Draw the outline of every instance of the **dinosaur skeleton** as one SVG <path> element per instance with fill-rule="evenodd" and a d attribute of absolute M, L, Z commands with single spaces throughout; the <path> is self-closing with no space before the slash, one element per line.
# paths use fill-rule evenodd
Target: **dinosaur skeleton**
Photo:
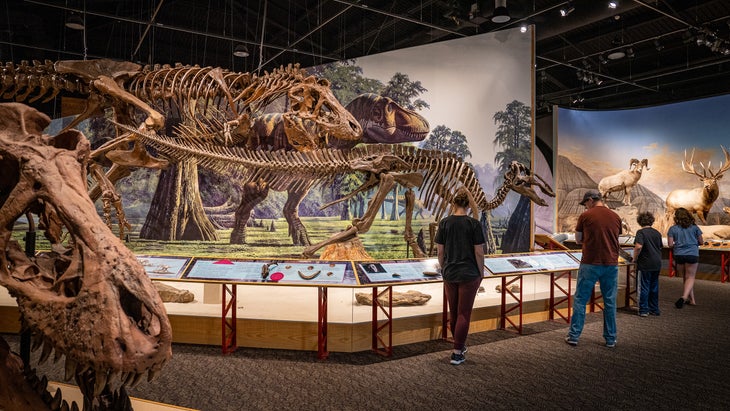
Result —
<path fill-rule="evenodd" d="M 429 125 L 427 120 L 414 111 L 402 107 L 390 98 L 370 93 L 366 93 L 357 97 L 347 104 L 346 110 L 354 116 L 363 128 L 362 142 L 367 143 L 395 143 L 419 141 L 426 137 L 429 131 Z M 312 186 L 301 185 L 301 180 L 298 187 L 291 187 L 281 184 L 271 187 L 263 182 L 256 182 L 245 184 L 239 206 L 235 209 L 235 220 L 230 239 L 231 244 L 245 243 L 246 227 L 255 205 L 264 200 L 270 188 L 276 191 L 287 190 L 287 199 L 283 211 L 294 245 L 311 245 L 307 231 L 298 214 L 299 205 Z M 258 137 L 256 146 L 246 145 L 250 148 L 271 151 L 294 149 L 287 141 L 282 113 L 271 113 L 255 118 L 254 129 Z M 329 139 L 328 148 L 350 149 L 356 145 L 357 141 Z M 194 129 L 189 131 L 188 140 L 194 140 L 199 131 Z"/>
<path fill-rule="evenodd" d="M 43 97 L 48 101 L 63 91 L 88 95 L 86 109 L 66 127 L 64 132 L 104 108 L 113 107 L 116 122 L 145 131 L 163 131 L 167 120 L 174 119 L 202 131 L 212 124 L 221 132 L 197 134 L 197 139 L 216 138 L 215 143 L 224 146 L 240 144 L 250 147 L 259 146 L 258 136 L 254 129 L 254 122 L 268 106 L 284 96 L 288 101 L 288 109 L 280 115 L 288 145 L 299 151 L 310 151 L 326 146 L 329 139 L 360 142 L 363 128 L 333 95 L 328 80 L 309 76 L 297 66 L 282 67 L 264 75 L 231 72 L 220 68 L 189 66 L 162 66 L 146 67 L 133 63 L 101 60 L 74 61 L 6 63 L 0 73 L 0 95 L 6 99 L 15 97 L 16 101 L 35 101 Z M 98 163 L 105 157 L 114 163 L 104 176 L 95 172 L 99 183 L 91 192 L 92 199 L 102 198 L 108 210 L 113 203 L 120 221 L 120 237 L 123 237 L 124 220 L 120 202 L 113 192 L 113 183 L 129 174 L 129 167 L 166 168 L 168 161 L 156 158 L 136 138 L 134 133 L 126 132 L 112 139 L 91 153 L 91 158 Z M 135 109 L 145 114 L 141 122 L 135 120 Z"/>
<path fill-rule="evenodd" d="M 531 172 L 529 168 L 517 162 L 512 162 L 502 184 L 491 201 L 487 199 L 472 168 L 456 156 L 447 152 L 419 149 L 411 146 L 378 144 L 359 146 L 349 150 L 331 149 L 322 149 L 304 152 L 282 150 L 274 151 L 254 150 L 195 142 L 190 139 L 177 139 L 133 129 L 123 125 L 118 125 L 138 135 L 138 139 L 147 145 L 155 148 L 159 155 L 171 158 L 191 160 L 203 167 L 218 172 L 233 171 L 262 193 L 268 188 L 281 189 L 285 187 L 292 191 L 310 189 L 314 184 L 329 185 L 335 177 L 343 173 L 360 172 L 365 173 L 366 181 L 360 187 L 336 201 L 322 206 L 326 207 L 371 189 L 377 188 L 363 217 L 354 219 L 350 227 L 324 241 L 306 248 L 303 252 L 304 257 L 311 257 L 315 251 L 327 245 L 346 241 L 361 233 L 368 231 L 375 218 L 379 206 L 396 182 L 411 190 L 418 187 L 425 207 L 432 211 L 437 220 L 448 211 L 456 189 L 463 186 L 473 196 L 473 212 L 491 210 L 503 202 L 509 190 L 514 190 L 541 206 L 548 204 L 534 192 L 533 186 L 538 186 L 545 195 L 554 196 L 553 191 L 542 178 Z M 423 251 L 417 249 L 415 237 L 407 226 L 406 239 L 416 255 L 424 255 Z M 413 196 L 412 192 L 407 198 L 412 205 Z"/>
<path fill-rule="evenodd" d="M 0 104 L 0 218 L 0 282 L 17 301 L 22 328 L 32 334 L 34 350 L 41 349 L 40 362 L 46 362 L 53 355 L 54 361 L 65 358 L 65 379 L 74 378 L 84 396 L 84 409 L 129 409 L 124 387 L 137 385 L 144 376 L 152 380 L 171 356 L 171 327 L 159 295 L 134 255 L 106 226 L 99 216 L 88 194 L 86 175 L 90 154 L 90 143 L 79 131 L 69 130 L 52 137 L 41 133 L 50 121 L 48 117 L 20 103 Z M 8 345 L 0 338 L 0 410 L 70 409 L 58 394 L 53 398 L 32 395 L 46 389 L 47 381 L 34 379 L 34 388 L 22 383 L 22 362 L 8 351 Z M 11 236 L 16 222 L 27 214 L 29 225 L 36 214 L 52 249 L 30 257 Z"/>

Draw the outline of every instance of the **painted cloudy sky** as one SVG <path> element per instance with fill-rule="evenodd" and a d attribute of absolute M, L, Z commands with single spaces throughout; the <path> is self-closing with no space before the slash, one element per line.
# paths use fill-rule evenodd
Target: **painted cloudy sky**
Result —
<path fill-rule="evenodd" d="M 650 170 L 644 172 L 639 182 L 663 199 L 674 189 L 699 187 L 698 178 L 682 171 L 681 164 L 686 149 L 688 158 L 695 148 L 694 161 L 695 170 L 701 172 L 700 161 L 706 166 L 711 162 L 711 170 L 716 171 L 725 159 L 721 147 L 730 148 L 730 95 L 647 108 L 611 111 L 589 111 L 560 109 L 558 113 L 558 153 L 567 157 L 598 183 L 602 178 L 628 168 L 630 158 L 649 159 Z M 730 170 L 727 176 L 719 181 L 721 197 L 730 197 Z"/>

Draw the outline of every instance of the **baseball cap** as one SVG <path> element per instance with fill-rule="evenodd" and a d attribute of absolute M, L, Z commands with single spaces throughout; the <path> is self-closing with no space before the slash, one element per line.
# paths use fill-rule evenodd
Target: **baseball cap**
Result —
<path fill-rule="evenodd" d="M 601 200 L 602 198 L 600 193 L 596 191 L 590 190 L 585 193 L 582 200 L 579 204 L 584 205 L 586 201 L 591 200 L 589 199 L 597 200 Z"/>

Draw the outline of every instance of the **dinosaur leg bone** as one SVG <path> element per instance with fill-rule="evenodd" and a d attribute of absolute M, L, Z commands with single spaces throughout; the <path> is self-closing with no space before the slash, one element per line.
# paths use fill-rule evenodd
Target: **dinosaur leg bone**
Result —
<path fill-rule="evenodd" d="M 351 226 L 347 229 L 334 235 L 327 239 L 321 242 L 306 248 L 302 253 L 305 258 L 311 258 L 317 250 L 325 246 L 336 243 L 343 242 L 355 236 L 359 233 L 364 233 L 368 231 L 377 215 L 379 207 L 384 201 L 389 192 L 395 184 L 395 177 L 389 174 L 384 173 L 380 175 L 380 184 L 376 193 L 368 203 L 366 212 L 361 219 L 354 219 Z"/>

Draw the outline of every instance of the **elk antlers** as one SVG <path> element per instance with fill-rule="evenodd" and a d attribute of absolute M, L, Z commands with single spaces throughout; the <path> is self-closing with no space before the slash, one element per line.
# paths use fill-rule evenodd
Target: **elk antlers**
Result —
<path fill-rule="evenodd" d="M 701 161 L 700 164 L 704 173 L 700 174 L 694 169 L 693 164 L 694 148 L 690 157 L 689 162 L 687 162 L 685 149 L 685 159 L 682 163 L 682 167 L 683 171 L 688 173 L 693 174 L 701 178 L 711 178 L 718 179 L 722 176 L 724 172 L 730 169 L 730 153 L 721 145 L 725 158 L 725 162 L 720 162 L 720 167 L 717 172 L 713 173 L 711 169 L 711 161 L 709 161 L 707 167 Z M 711 174 L 708 177 L 707 173 Z"/>

